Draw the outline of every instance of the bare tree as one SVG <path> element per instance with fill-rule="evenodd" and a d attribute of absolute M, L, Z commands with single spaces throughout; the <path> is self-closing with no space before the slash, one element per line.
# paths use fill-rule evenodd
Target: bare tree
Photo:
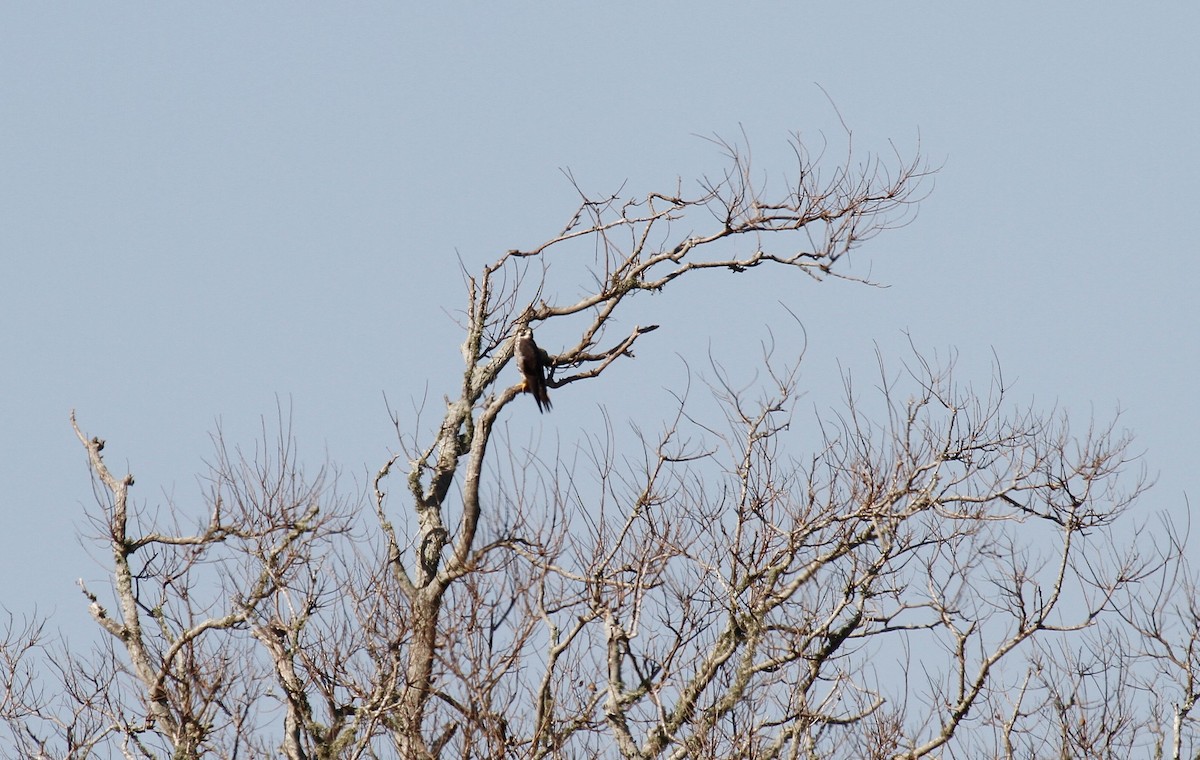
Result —
<path fill-rule="evenodd" d="M 83 655 L 46 633 L 43 621 L 10 622 L 3 650 L 2 739 L 24 756 L 371 758 L 502 757 L 745 758 L 1104 757 L 1152 746 L 1175 759 L 1196 751 L 1196 585 L 1182 562 L 1182 537 L 1150 551 L 1127 513 L 1146 485 L 1125 436 L 1109 425 L 1074 431 L 1065 415 L 1015 406 L 998 368 L 983 391 L 959 382 L 953 362 L 928 362 L 918 350 L 895 372 L 880 358 L 876 393 L 863 397 L 848 374 L 841 407 L 800 415 L 799 360 L 765 345 L 760 383 L 745 386 L 715 361 L 706 381 L 724 419 L 712 419 L 687 392 L 657 433 L 642 427 L 633 448 L 619 442 L 612 426 L 582 439 L 575 454 L 548 459 L 512 444 L 497 420 L 531 383 L 504 383 L 517 335 L 552 322 L 573 337 L 557 353 L 525 347 L 522 372 L 539 371 L 537 407 L 569 384 L 597 382 L 657 325 L 615 329 L 633 299 L 703 275 L 848 277 L 843 260 L 859 244 L 908 217 L 928 171 L 921 161 L 812 157 L 797 137 L 792 179 L 779 192 L 753 169 L 746 149 L 720 141 L 729 169 L 697 186 L 633 199 L 585 195 L 561 232 L 529 250 L 509 250 L 475 274 L 466 274 L 462 382 L 431 431 L 393 417 L 400 443 L 359 498 L 345 498 L 328 468 L 307 476 L 281 413 L 280 431 L 246 455 L 217 437 L 202 509 L 169 504 L 157 513 L 131 499 L 134 477 L 109 470 L 102 442 L 74 425 L 96 483 L 95 539 L 109 552 L 111 590 L 82 589 L 103 639 Z"/>

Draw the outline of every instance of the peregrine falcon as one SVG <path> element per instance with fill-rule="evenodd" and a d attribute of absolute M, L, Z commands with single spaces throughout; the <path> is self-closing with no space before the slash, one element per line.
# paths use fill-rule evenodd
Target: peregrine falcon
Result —
<path fill-rule="evenodd" d="M 522 390 L 533 395 L 540 411 L 543 413 L 551 408 L 551 403 L 547 393 L 546 372 L 549 362 L 548 355 L 538 347 L 534 340 L 532 330 L 527 326 L 522 326 L 516 333 L 514 344 L 514 354 L 518 368 L 523 378 Z"/>

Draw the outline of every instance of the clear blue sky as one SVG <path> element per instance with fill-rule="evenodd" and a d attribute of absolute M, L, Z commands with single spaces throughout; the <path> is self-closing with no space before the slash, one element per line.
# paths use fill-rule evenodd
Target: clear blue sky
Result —
<path fill-rule="evenodd" d="M 535 244 L 561 228 L 575 200 L 562 168 L 594 192 L 664 190 L 723 166 L 717 151 L 696 135 L 750 136 L 757 166 L 777 178 L 790 168 L 785 138 L 793 130 L 815 142 L 839 130 L 835 103 L 861 150 L 923 152 L 940 170 L 916 221 L 859 249 L 852 270 L 891 286 L 886 289 L 761 277 L 733 292 L 716 281 L 644 307 L 663 329 L 646 337 L 636 360 L 598 382 L 563 389 L 545 419 L 518 404 L 505 419 L 512 435 L 574 433 L 604 404 L 616 420 L 659 412 L 682 371 L 677 351 L 702 370 L 709 349 L 727 364 L 753 360 L 766 330 L 792 331 L 782 300 L 802 319 L 809 339 L 806 403 L 825 408 L 839 398 L 838 364 L 866 376 L 877 345 L 898 366 L 910 334 L 921 349 L 960 352 L 963 370 L 984 386 L 994 350 L 1019 399 L 1067 409 L 1081 425 L 1121 412 L 1159 483 L 1140 508 L 1185 515 L 1185 493 L 1197 497 L 1200 348 L 1195 180 L 1200 174 L 1200 7 L 1192 3 L 896 3 L 675 3 L 42 4 L 9 2 L 0 7 L 0 492 L 5 608 L 52 613 L 67 632 L 88 629 L 75 579 L 103 577 L 76 537 L 91 497 L 83 453 L 67 425 L 73 407 L 87 433 L 107 438 L 113 469 L 131 468 L 146 502 L 195 508 L 211 431 L 220 419 L 229 440 L 251 445 L 261 417 L 290 402 L 304 456 L 338 462 L 350 486 L 381 464 L 393 443 L 382 394 L 403 410 L 427 393 L 434 403 L 456 388 L 461 337 L 450 315 L 464 303 L 458 258 L 474 269 L 505 249 Z"/>

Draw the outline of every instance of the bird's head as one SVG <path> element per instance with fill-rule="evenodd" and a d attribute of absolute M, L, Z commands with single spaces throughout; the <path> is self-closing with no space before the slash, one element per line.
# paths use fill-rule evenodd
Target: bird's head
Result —
<path fill-rule="evenodd" d="M 527 325 L 521 325 L 516 332 L 516 337 L 519 339 L 532 339 L 533 334 L 531 328 Z"/>

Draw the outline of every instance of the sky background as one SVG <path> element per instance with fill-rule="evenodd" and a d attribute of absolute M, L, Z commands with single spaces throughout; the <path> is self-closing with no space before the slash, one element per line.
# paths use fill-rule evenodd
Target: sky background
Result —
<path fill-rule="evenodd" d="M 1200 366 L 1195 180 L 1200 174 L 1200 5 L 1060 3 L 615 3 L 239 4 L 0 4 L 0 505 L 6 520 L 0 605 L 19 616 L 37 609 L 69 634 L 91 630 L 75 579 L 100 587 L 104 571 L 79 539 L 92 498 L 84 453 L 68 427 L 71 408 L 88 434 L 106 438 L 110 467 L 134 472 L 143 503 L 197 509 L 211 434 L 220 424 L 228 441 L 252 447 L 263 416 L 290 405 L 302 457 L 339 464 L 349 491 L 358 488 L 396 446 L 383 395 L 401 411 L 457 391 L 462 335 L 452 315 L 465 304 L 459 261 L 474 272 L 506 249 L 532 246 L 561 230 L 578 200 L 563 171 L 592 193 L 671 191 L 725 165 L 706 135 L 749 140 L 757 169 L 776 181 L 793 169 L 786 138 L 795 131 L 811 146 L 842 140 L 839 115 L 852 130 L 856 150 L 923 158 L 940 168 L 913 223 L 870 241 L 853 255 L 849 272 L 890 286 L 884 289 L 774 275 L 708 278 L 639 304 L 638 318 L 664 325 L 641 340 L 637 360 L 556 393 L 554 413 L 540 418 L 531 403 L 510 405 L 501 423 L 513 440 L 570 438 L 606 412 L 618 422 L 662 417 L 687 370 L 706 371 L 709 353 L 750 380 L 760 341 L 773 334 L 786 352 L 803 344 L 789 311 L 805 326 L 804 405 L 826 411 L 841 398 L 840 372 L 871 379 L 877 350 L 894 369 L 911 351 L 959 353 L 961 377 L 986 388 L 994 355 L 1019 402 L 1067 410 L 1081 429 L 1119 413 L 1157 486 L 1138 506 L 1146 518 L 1165 511 L 1182 523 L 1199 486 L 1196 381 Z M 562 345 L 550 332 L 538 338 L 552 352 Z"/>

